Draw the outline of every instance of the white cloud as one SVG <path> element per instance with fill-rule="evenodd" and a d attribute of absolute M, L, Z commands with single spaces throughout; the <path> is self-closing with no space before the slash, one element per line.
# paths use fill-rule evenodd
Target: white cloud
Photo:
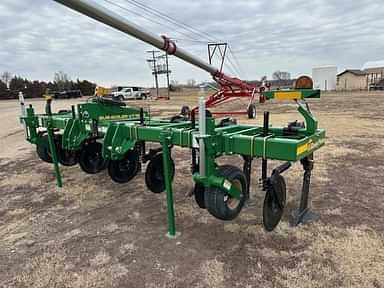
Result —
<path fill-rule="evenodd" d="M 269 75 L 277 69 L 290 71 L 293 75 L 310 73 L 312 66 L 331 64 L 341 67 L 361 67 L 363 63 L 369 60 L 381 59 L 384 48 L 384 11 L 382 7 L 382 0 L 337 1 L 327 0 L 234 1 L 216 0 L 211 1 L 169 0 L 161 1 L 139 0 L 138 1 L 161 11 L 218 39 L 230 42 L 244 72 L 239 76 L 256 79 L 264 75 Z M 6 70 L 32 79 L 51 80 L 55 71 L 61 70 L 67 72 L 73 78 L 85 78 L 103 84 L 132 83 L 152 86 L 153 81 L 150 71 L 145 61 L 148 56 L 146 52 L 150 46 L 94 21 L 52 1 L 42 0 L 1 0 L 0 5 L 0 35 L 1 39 L 0 54 L 0 70 Z M 204 44 L 185 41 L 186 38 L 199 38 L 192 33 L 179 29 L 157 17 L 152 18 L 164 25 L 158 25 L 112 6 L 103 0 L 98 0 L 99 3 L 116 11 L 157 34 L 164 34 L 180 39 L 177 44 L 206 60 L 206 48 Z M 202 80 L 211 78 L 207 73 L 173 58 L 171 64 L 173 73 L 172 78 L 182 82 L 190 78 Z M 110 0 L 130 9 L 134 8 L 124 0 Z M 137 13 L 143 13 L 136 7 L 133 11 Z"/>

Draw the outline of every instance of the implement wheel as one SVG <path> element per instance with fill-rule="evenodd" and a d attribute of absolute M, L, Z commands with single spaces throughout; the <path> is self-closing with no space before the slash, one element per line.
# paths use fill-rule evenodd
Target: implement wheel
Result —
<path fill-rule="evenodd" d="M 110 160 L 108 167 L 108 173 L 111 178 L 114 182 L 121 183 L 127 183 L 135 177 L 139 171 L 141 167 L 140 159 L 139 154 L 137 150 L 129 150 L 125 155 L 123 159 L 119 160 Z"/>
<path fill-rule="evenodd" d="M 95 174 L 101 171 L 106 168 L 107 162 L 107 161 L 102 158 L 102 144 L 94 141 L 92 142 L 87 142 L 84 144 L 79 156 L 79 164 L 82 170 L 87 173 L 90 174 Z"/>
<path fill-rule="evenodd" d="M 239 189 L 241 194 L 240 199 L 236 199 L 231 196 L 224 190 L 220 188 L 214 187 L 209 188 L 205 190 L 204 196 L 205 200 L 205 205 L 210 214 L 219 219 L 224 220 L 232 220 L 236 218 L 240 212 L 244 205 L 246 199 L 247 187 L 247 183 L 245 175 L 242 170 L 235 166 L 229 165 L 223 165 L 218 168 L 218 176 L 224 177 Z"/>
<path fill-rule="evenodd" d="M 272 231 L 278 224 L 281 220 L 286 202 L 286 184 L 284 178 L 278 173 L 274 173 L 269 179 L 267 184 L 267 188 L 263 206 L 263 224 L 266 231 Z"/>
<path fill-rule="evenodd" d="M 52 163 L 53 162 L 49 148 L 48 140 L 48 136 L 46 135 L 45 135 L 41 137 L 43 139 L 41 144 L 37 144 L 36 147 L 36 151 L 38 155 L 41 160 L 48 163 Z"/>
<path fill-rule="evenodd" d="M 196 183 L 194 187 L 194 191 L 193 191 L 196 203 L 197 203 L 200 208 L 204 209 L 206 208 L 205 203 L 205 189 L 204 185 L 197 183 Z"/>
<path fill-rule="evenodd" d="M 191 117 L 190 116 L 191 111 L 189 107 L 190 106 L 184 105 L 186 106 L 182 106 L 180 114 L 181 115 L 187 118 Z"/>
<path fill-rule="evenodd" d="M 58 156 L 58 160 L 61 165 L 66 166 L 73 166 L 77 164 L 78 162 L 78 152 L 73 150 L 68 150 L 60 148 L 62 147 L 57 147 Z"/>
<path fill-rule="evenodd" d="M 72 150 L 67 150 L 62 148 L 62 135 L 56 135 L 55 140 L 56 149 L 59 163 L 64 166 L 73 166 L 77 164 L 78 162 L 78 151 Z"/>
<path fill-rule="evenodd" d="M 145 182 L 149 190 L 153 192 L 154 193 L 160 193 L 164 191 L 165 189 L 164 175 L 163 162 L 163 153 L 159 153 L 153 157 L 150 161 L 147 167 L 145 174 Z M 173 160 L 171 158 L 171 178 L 173 179 L 175 172 L 175 165 Z"/>
<path fill-rule="evenodd" d="M 253 119 L 256 118 L 256 108 L 255 104 L 250 104 L 247 109 L 247 114 L 249 119 Z"/>

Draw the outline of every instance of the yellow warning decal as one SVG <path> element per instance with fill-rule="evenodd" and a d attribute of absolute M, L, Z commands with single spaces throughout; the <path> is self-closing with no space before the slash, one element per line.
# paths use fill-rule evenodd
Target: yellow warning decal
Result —
<path fill-rule="evenodd" d="M 300 155 L 306 152 L 306 150 L 307 152 L 309 148 L 309 144 L 307 143 L 304 144 L 297 147 L 297 155 Z"/>
<path fill-rule="evenodd" d="M 283 91 L 279 92 L 275 92 L 274 94 L 274 98 L 278 100 L 286 100 L 301 99 L 302 97 L 302 92 L 300 91 Z"/>
<path fill-rule="evenodd" d="M 297 147 L 297 155 L 300 155 L 312 149 L 313 148 L 313 144 L 312 140 L 309 140 L 308 142 Z"/>

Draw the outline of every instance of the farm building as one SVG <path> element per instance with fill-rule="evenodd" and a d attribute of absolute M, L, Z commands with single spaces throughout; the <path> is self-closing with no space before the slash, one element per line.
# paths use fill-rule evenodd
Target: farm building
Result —
<path fill-rule="evenodd" d="M 383 83 L 384 81 L 384 60 L 380 61 L 374 61 L 368 62 L 364 64 L 362 70 L 366 72 L 367 73 L 367 77 L 368 85 L 369 90 L 374 90 L 383 89 L 384 87 Z"/>
<path fill-rule="evenodd" d="M 329 91 L 336 90 L 336 83 L 337 67 L 335 66 L 326 66 L 322 67 L 317 67 L 312 69 L 312 77 L 315 89 L 319 89 L 323 91 Z"/>
<path fill-rule="evenodd" d="M 367 88 L 367 73 L 364 71 L 357 69 L 348 69 L 343 72 L 338 74 L 337 77 L 337 90 L 366 90 Z"/>

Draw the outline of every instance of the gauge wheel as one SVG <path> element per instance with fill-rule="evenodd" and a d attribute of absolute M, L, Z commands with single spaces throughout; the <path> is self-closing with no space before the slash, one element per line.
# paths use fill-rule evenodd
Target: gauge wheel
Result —
<path fill-rule="evenodd" d="M 217 187 L 213 187 L 205 189 L 204 197 L 205 199 L 205 205 L 210 214 L 219 219 L 224 220 L 232 220 L 236 218 L 242 209 L 244 205 L 246 199 L 247 183 L 245 175 L 242 170 L 235 166 L 229 165 L 225 165 L 218 167 L 218 175 L 225 178 L 240 191 L 240 199 L 235 198 L 231 196 L 222 188 Z"/>

